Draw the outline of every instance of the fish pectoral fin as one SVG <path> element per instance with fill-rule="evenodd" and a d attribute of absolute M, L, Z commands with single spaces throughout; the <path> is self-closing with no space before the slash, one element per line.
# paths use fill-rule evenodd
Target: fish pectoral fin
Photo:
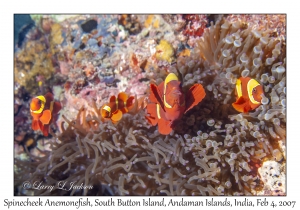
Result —
<path fill-rule="evenodd" d="M 155 84 L 150 84 L 150 91 L 149 100 L 152 102 L 160 105 L 165 112 L 163 101 L 162 98 L 162 94 L 158 88 Z"/>
<path fill-rule="evenodd" d="M 232 103 L 232 105 L 237 111 L 245 113 L 246 112 L 250 111 L 251 109 L 250 104 L 249 106 L 249 101 L 248 101 L 243 97 L 239 97 L 237 101 L 234 103 Z"/>
<path fill-rule="evenodd" d="M 247 101 L 244 97 L 240 96 L 242 97 L 239 97 L 235 103 L 238 104 L 243 104 L 247 102 Z"/>
<path fill-rule="evenodd" d="M 40 129 L 39 122 L 38 120 L 32 120 L 32 125 L 31 126 L 33 130 L 39 130 Z"/>
<path fill-rule="evenodd" d="M 117 122 L 121 120 L 122 116 L 123 115 L 121 110 L 118 110 L 116 111 L 112 114 L 111 119 L 113 122 Z"/>
<path fill-rule="evenodd" d="M 167 135 L 171 133 L 172 129 L 171 125 L 173 124 L 171 122 L 164 119 L 165 118 L 160 118 L 158 121 L 158 130 L 160 134 Z"/>
<path fill-rule="evenodd" d="M 202 85 L 200 84 L 194 84 L 188 91 L 186 95 L 186 108 L 185 113 L 195 106 L 200 102 L 201 102 L 206 95 L 205 91 Z"/>
<path fill-rule="evenodd" d="M 49 123 L 51 119 L 52 115 L 50 110 L 45 110 L 42 112 L 42 116 L 38 119 L 44 124 L 49 124 Z"/>

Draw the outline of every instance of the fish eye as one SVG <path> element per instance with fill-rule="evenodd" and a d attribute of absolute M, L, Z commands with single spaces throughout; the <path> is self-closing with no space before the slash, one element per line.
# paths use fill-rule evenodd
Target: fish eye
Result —
<path fill-rule="evenodd" d="M 253 88 L 253 93 L 256 93 L 257 89 L 256 91 L 256 88 Z"/>
<path fill-rule="evenodd" d="M 182 88 L 182 83 L 180 81 L 179 87 Z"/>

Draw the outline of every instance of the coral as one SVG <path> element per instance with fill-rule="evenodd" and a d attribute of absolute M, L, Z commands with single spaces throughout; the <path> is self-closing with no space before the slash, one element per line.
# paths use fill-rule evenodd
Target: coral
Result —
<path fill-rule="evenodd" d="M 129 34 L 133 34 L 134 35 L 140 33 L 141 29 L 141 25 L 138 19 L 140 17 L 136 15 L 130 15 L 124 14 L 120 16 L 119 19 L 118 23 L 123 26 L 124 26 L 125 29 L 129 31 Z"/>
<path fill-rule="evenodd" d="M 232 15 L 209 17 L 212 21 L 208 27 L 204 29 L 203 34 L 195 37 L 181 33 L 187 24 L 182 15 L 155 15 L 121 16 L 117 15 L 99 16 L 92 15 L 75 17 L 71 20 L 60 23 L 61 27 L 55 34 L 59 37 L 59 32 L 64 40 L 56 47 L 35 31 L 36 39 L 25 42 L 24 47 L 28 55 L 21 51 L 16 52 L 16 78 L 22 72 L 32 73 L 31 62 L 44 54 L 52 53 L 49 60 L 46 56 L 43 68 L 49 68 L 47 61 L 52 60 L 52 69 L 57 68 L 59 76 L 55 76 L 51 84 L 62 87 L 64 83 L 64 90 L 56 87 L 57 97 L 64 106 L 58 121 L 60 132 L 53 132 L 54 137 L 47 139 L 46 146 L 37 141 L 37 147 L 29 151 L 17 145 L 15 163 L 15 180 L 16 194 L 27 195 L 193 195 L 285 195 L 286 133 L 286 64 L 285 15 Z M 170 135 L 164 136 L 159 134 L 156 128 L 149 125 L 145 119 L 144 107 L 147 102 L 148 88 L 150 82 L 161 83 L 169 72 L 176 72 L 186 92 L 194 83 L 201 83 L 205 89 L 206 95 L 203 101 L 185 114 Z M 262 105 L 252 112 L 246 113 L 238 113 L 231 106 L 235 99 L 234 92 L 236 79 L 242 76 L 256 78 L 264 87 L 265 95 L 262 100 Z M 125 113 L 121 121 L 115 125 L 110 122 L 102 122 L 99 109 L 112 96 L 122 91 L 137 96 L 138 108 L 131 113 Z M 74 181 L 78 184 L 92 185 L 94 189 L 76 190 L 71 192 L 59 190 L 51 191 L 25 190 L 20 186 L 23 180 L 42 181 L 46 184 L 53 184 L 59 181 Z M 90 19 L 97 20 L 97 28 L 88 33 L 83 33 L 80 25 Z M 16 80 L 20 87 L 30 85 L 21 78 Z M 16 140 L 29 138 L 18 131 Z M 194 19 L 189 21 L 208 21 L 205 15 L 198 20 Z M 139 22 L 140 31 L 131 27 Z M 161 57 L 156 57 L 159 53 L 168 53 Z M 21 102 L 15 102 L 17 110 Z M 43 75 L 47 81 L 49 75 Z M 34 48 L 26 47 L 34 44 Z M 24 159 L 24 152 L 28 155 Z M 42 77 L 37 79 L 44 81 Z"/>
<path fill-rule="evenodd" d="M 61 25 L 57 23 L 56 23 L 52 25 L 51 28 L 51 40 L 53 44 L 54 45 L 58 45 L 62 43 L 64 39 L 63 40 L 62 34 L 62 30 L 61 32 L 62 28 Z"/>
<path fill-rule="evenodd" d="M 195 15 L 188 14 L 190 15 L 183 15 L 183 19 L 187 21 L 187 24 L 184 30 L 183 29 L 183 34 L 189 36 L 200 37 L 203 33 L 206 26 L 207 22 L 205 15 Z"/>
<path fill-rule="evenodd" d="M 147 28 L 151 27 L 158 28 L 159 28 L 159 20 L 158 16 L 150 15 L 149 14 L 146 20 L 145 19 L 144 26 Z"/>
<path fill-rule="evenodd" d="M 79 16 L 77 15 L 42 15 L 38 14 L 40 15 L 34 14 L 36 15 L 30 15 L 31 18 L 37 22 L 39 22 L 41 19 L 46 18 L 52 19 L 53 21 L 58 22 L 62 22 L 68 19 L 73 18 Z"/>
<path fill-rule="evenodd" d="M 189 47 L 194 47 L 196 39 L 197 41 L 199 37 L 201 37 L 207 24 L 208 20 L 207 15 L 189 14 L 182 15 L 178 14 L 179 15 L 162 15 L 163 19 L 171 25 L 178 40 L 182 42 L 179 46 L 179 47 L 178 51 L 182 51 L 181 46 L 185 45 Z"/>
<path fill-rule="evenodd" d="M 285 164 L 281 164 L 277 162 L 273 161 L 266 161 L 259 170 L 259 172 L 265 185 L 264 184 L 264 189 L 262 190 L 262 194 L 265 195 L 285 195 L 285 188 L 286 190 L 285 179 L 286 181 L 284 170 L 285 172 Z"/>
<path fill-rule="evenodd" d="M 38 88 L 38 83 L 36 79 L 37 77 L 42 76 L 48 81 L 52 76 L 55 71 L 52 61 L 51 57 L 52 57 L 42 41 L 28 41 L 25 45 L 22 51 L 16 53 L 15 59 L 14 78 L 16 82 L 15 86 L 16 85 L 23 86 L 29 92 L 34 94 Z"/>
<path fill-rule="evenodd" d="M 172 45 L 165 40 L 161 40 L 159 44 L 159 45 L 156 46 L 156 57 L 158 60 L 162 60 L 167 61 L 170 63 L 171 63 L 173 58 L 174 52 Z"/>

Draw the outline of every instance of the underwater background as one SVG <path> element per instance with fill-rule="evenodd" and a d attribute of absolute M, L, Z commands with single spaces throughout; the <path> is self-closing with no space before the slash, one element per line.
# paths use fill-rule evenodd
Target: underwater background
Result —
<path fill-rule="evenodd" d="M 285 182 L 286 168 L 286 15 L 206 15 L 202 14 L 176 15 L 149 15 L 15 15 L 14 78 L 14 183 L 15 195 L 286 195 Z M 203 100 L 185 113 L 176 122 L 170 134 L 164 135 L 146 119 L 147 110 L 151 101 L 148 97 L 151 93 L 150 84 L 162 84 L 170 73 L 175 73 L 181 82 L 183 94 L 187 94 L 189 89 L 195 84 L 202 84 L 206 94 Z M 53 99 L 62 105 L 56 121 L 52 120 L 49 136 L 45 137 L 41 131 L 32 129 L 31 101 L 35 96 L 44 95 L 50 91 L 53 95 Z M 237 80 L 241 77 L 251 77 L 263 85 L 264 95 L 259 106 L 250 112 L 241 113 L 233 108 L 232 104 L 236 101 L 235 91 Z M 102 117 L 103 106 L 109 102 L 112 96 L 117 96 L 121 91 L 135 98 L 135 106 L 116 123 Z M 93 186 L 93 190 L 81 189 L 72 191 L 23 189 L 21 185 L 25 180 L 40 181 L 48 185 L 63 181 Z"/>

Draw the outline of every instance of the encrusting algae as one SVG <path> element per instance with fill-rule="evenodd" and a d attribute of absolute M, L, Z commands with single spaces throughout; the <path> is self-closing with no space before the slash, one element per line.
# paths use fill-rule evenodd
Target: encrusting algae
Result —
<path fill-rule="evenodd" d="M 22 48 L 15 52 L 15 77 L 25 71 L 32 72 L 33 67 L 25 65 L 41 59 L 41 55 L 50 53 L 51 68 L 56 69 L 49 86 L 53 88 L 54 99 L 62 105 L 56 124 L 60 129 L 55 131 L 55 125 L 49 128 L 49 136 L 42 141 L 36 136 L 40 131 L 23 134 L 21 129 L 15 129 L 15 195 L 224 195 L 286 195 L 285 187 L 286 141 L 286 68 L 285 15 L 238 15 L 216 16 L 205 29 L 203 23 L 209 22 L 206 15 L 183 16 L 179 15 L 113 15 L 101 16 L 78 16 L 59 22 L 49 17 L 50 32 L 41 30 L 38 37 L 29 36 Z M 34 74 L 26 79 L 16 79 L 15 102 L 16 106 L 15 121 L 30 111 L 18 112 L 22 103 L 28 111 L 30 100 L 23 100 L 25 93 L 23 87 L 29 92 L 31 98 L 47 93 L 36 86 L 34 90 L 26 81 L 35 81 L 38 85 Z M 21 185 L 24 180 L 37 181 L 50 185 L 59 181 L 72 182 L 94 187 L 91 189 L 73 189 L 72 191 L 23 189 Z M 92 21 L 97 24 L 83 30 L 80 24 Z M 49 50 L 51 45 L 41 45 L 45 40 L 49 43 L 56 43 L 54 54 Z M 37 146 L 26 147 L 25 139 L 33 139 Z M 58 32 L 54 29 L 58 23 L 64 40 L 60 40 Z M 164 119 L 163 125 L 159 124 L 159 119 Z M 160 23 L 152 27 L 154 20 Z M 166 111 L 179 106 L 178 110 Z M 33 52 L 26 56 L 28 49 Z M 59 37 L 54 39 L 49 33 Z M 29 42 L 33 48 L 27 48 Z M 266 176 L 269 169 L 272 173 Z M 87 37 L 84 43 L 82 37 Z"/>

